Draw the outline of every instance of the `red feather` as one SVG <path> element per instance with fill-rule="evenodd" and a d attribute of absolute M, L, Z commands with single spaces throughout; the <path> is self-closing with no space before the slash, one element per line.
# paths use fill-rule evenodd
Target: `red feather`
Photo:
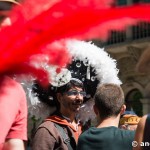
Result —
<path fill-rule="evenodd" d="M 49 64 L 54 65 L 61 67 L 70 61 L 70 57 L 65 48 L 58 48 L 51 45 L 55 40 L 59 40 L 63 38 L 76 38 L 80 39 L 95 38 L 99 38 L 105 41 L 108 37 L 109 30 L 120 30 L 124 29 L 128 25 L 135 24 L 139 20 L 150 21 L 150 14 L 149 16 L 150 5 L 143 5 L 119 7 L 111 7 L 112 0 L 107 1 L 101 0 L 71 0 L 61 0 L 53 1 L 49 2 L 48 0 L 26 0 L 22 7 L 20 6 L 16 7 L 12 12 L 11 17 L 13 22 L 11 26 L 3 28 L 0 32 L 0 43 L 1 47 L 0 52 L 0 74 L 15 73 L 21 73 L 28 74 L 30 73 L 39 78 L 38 74 L 41 74 L 40 79 L 43 75 L 43 71 L 35 69 L 30 63 L 30 57 L 34 55 L 41 54 L 46 54 L 49 58 Z"/>

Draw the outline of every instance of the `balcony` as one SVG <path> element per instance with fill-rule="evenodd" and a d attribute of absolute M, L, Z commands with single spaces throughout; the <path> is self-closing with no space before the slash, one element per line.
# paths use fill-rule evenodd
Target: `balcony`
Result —
<path fill-rule="evenodd" d="M 104 44 L 107 45 L 111 45 L 118 44 L 131 41 L 137 40 L 141 39 L 150 38 L 150 23 L 144 22 L 140 22 L 138 25 L 130 27 L 125 31 L 111 31 L 110 36 L 110 37 L 106 43 Z"/>

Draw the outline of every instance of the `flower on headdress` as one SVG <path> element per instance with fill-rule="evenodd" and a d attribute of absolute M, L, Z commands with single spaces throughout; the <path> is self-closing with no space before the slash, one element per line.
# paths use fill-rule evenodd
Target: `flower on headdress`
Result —
<path fill-rule="evenodd" d="M 54 72 L 51 77 L 51 85 L 57 87 L 63 86 L 64 85 L 68 83 L 71 79 L 71 73 L 68 69 L 64 68 L 60 70 L 62 71 L 61 72 L 57 74 L 57 72 Z"/>

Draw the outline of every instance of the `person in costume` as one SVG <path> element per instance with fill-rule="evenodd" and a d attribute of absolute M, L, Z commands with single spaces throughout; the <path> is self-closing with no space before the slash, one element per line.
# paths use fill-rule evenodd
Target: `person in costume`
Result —
<path fill-rule="evenodd" d="M 141 118 L 142 117 L 138 117 L 133 111 L 124 111 L 126 112 L 122 115 L 121 116 L 119 123 L 119 128 L 129 130 L 136 130 L 138 124 Z"/>
<path fill-rule="evenodd" d="M 118 127 L 120 116 L 120 115 L 124 113 L 126 107 L 124 104 L 124 94 L 120 86 L 115 84 L 103 84 L 96 88 L 97 89 L 96 93 L 94 97 L 95 104 L 94 106 L 94 110 L 96 114 L 98 119 L 98 123 L 96 127 L 92 127 L 80 135 L 78 142 L 77 150 L 99 150 L 97 149 L 104 150 L 131 150 L 132 148 L 132 143 L 134 139 L 134 136 L 135 132 L 133 131 L 127 130 L 123 130 L 119 128 Z"/>
<path fill-rule="evenodd" d="M 83 99 L 85 95 L 83 84 L 79 79 L 73 78 L 69 81 L 70 82 L 59 88 L 57 90 L 57 98 L 59 102 L 60 108 L 60 109 L 51 116 L 50 117 L 46 119 L 46 121 L 39 126 L 35 134 L 33 139 L 32 148 L 33 150 L 52 149 L 62 149 L 66 150 L 71 148 L 72 149 L 76 149 L 76 145 L 78 138 L 81 133 L 81 126 L 75 116 L 80 107 L 83 102 Z"/>
<path fill-rule="evenodd" d="M 55 149 L 65 149 L 63 150 L 72 149 L 76 149 L 78 138 L 82 131 L 82 126 L 81 122 L 83 122 L 80 116 L 78 113 L 82 103 L 92 98 L 95 93 L 97 85 L 101 82 L 101 83 L 106 82 L 116 82 L 117 85 L 121 83 L 117 76 L 118 71 L 117 70 L 115 61 L 109 57 L 107 53 L 102 49 L 99 48 L 90 42 L 81 41 L 75 40 L 66 40 L 66 46 L 68 50 L 72 57 L 72 61 L 69 65 L 62 69 L 60 73 L 55 76 L 51 74 L 51 78 L 52 80 L 48 89 L 49 96 L 48 94 L 47 98 L 47 102 L 52 102 L 57 101 L 59 105 L 57 105 L 57 111 L 49 117 L 45 119 L 43 123 L 39 126 L 35 132 L 32 142 L 32 150 L 39 150 L 46 149 L 44 150 Z M 38 92 L 38 87 L 34 87 L 34 92 L 36 91 L 39 96 L 41 101 L 45 101 L 45 97 L 44 93 Z M 89 118 L 88 117 L 85 111 L 85 117 Z M 56 96 L 52 95 L 52 94 L 56 93 Z M 105 65 L 103 63 L 105 59 Z M 110 66 L 113 68 L 110 70 Z M 109 73 L 111 70 L 111 76 Z M 84 108 L 84 104 L 81 106 Z"/>
<path fill-rule="evenodd" d="M 0 150 L 4 149 L 5 150 L 23 150 L 25 149 L 24 144 L 24 140 L 27 140 L 27 111 L 26 96 L 22 86 L 10 77 L 4 74 L 0 74 L 0 122 L 1 126 L 0 139 Z M 13 0 L 0 0 L 0 6 L 1 26 L 2 29 L 2 26 L 10 25 L 10 21 L 8 17 L 7 16 L 9 13 L 11 8 L 14 4 L 18 4 Z"/>

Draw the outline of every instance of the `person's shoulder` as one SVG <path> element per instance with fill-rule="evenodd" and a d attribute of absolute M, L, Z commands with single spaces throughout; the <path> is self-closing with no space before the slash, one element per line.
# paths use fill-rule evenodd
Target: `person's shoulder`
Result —
<path fill-rule="evenodd" d="M 139 128 L 144 128 L 147 118 L 150 118 L 150 114 L 146 114 L 148 115 L 144 115 L 141 119 L 138 125 Z"/>
<path fill-rule="evenodd" d="M 0 91 L 4 91 L 0 93 L 0 96 L 4 97 L 2 98 L 5 99 L 5 103 L 7 101 L 8 103 L 8 101 L 13 105 L 13 103 L 11 103 L 10 99 L 13 99 L 11 98 L 15 99 L 15 103 L 14 104 L 16 104 L 16 103 L 20 105 L 20 106 L 25 105 L 26 108 L 26 96 L 24 91 L 20 83 L 19 83 L 12 78 L 8 76 L 0 76 Z M 19 105 L 15 106 L 18 107 L 18 106 Z"/>
<path fill-rule="evenodd" d="M 51 121 L 45 121 L 39 125 L 36 130 L 35 133 L 38 132 L 46 131 L 50 133 L 54 133 L 54 135 L 57 131 L 55 126 L 53 122 Z"/>
<path fill-rule="evenodd" d="M 13 79 L 8 76 L 0 76 L 0 81 L 1 85 L 6 86 L 11 85 L 9 86 L 14 85 L 12 86 L 17 85 L 17 82 L 13 80 Z"/>
<path fill-rule="evenodd" d="M 94 127 L 90 127 L 90 128 L 84 131 L 80 134 L 80 137 L 90 136 L 88 135 L 90 134 L 96 130 L 98 128 Z"/>
<path fill-rule="evenodd" d="M 131 130 L 127 130 L 118 128 L 118 133 L 119 131 L 121 135 L 125 137 L 134 137 L 135 135 L 135 131 Z"/>
<path fill-rule="evenodd" d="M 24 93 L 23 90 L 24 92 L 23 88 L 19 82 L 18 82 L 14 79 L 8 76 L 2 76 L 4 77 L 0 77 L 0 81 L 2 86 L 4 87 L 2 88 L 7 88 L 7 90 L 12 89 L 19 92 L 20 91 Z"/>
<path fill-rule="evenodd" d="M 48 120 L 49 121 L 45 120 L 47 121 L 42 122 L 39 126 L 38 128 L 43 128 L 41 127 L 45 128 L 43 127 L 47 128 L 50 128 L 54 126 L 54 123 L 52 121 Z"/>
<path fill-rule="evenodd" d="M 139 133 L 139 134 L 143 134 L 144 132 L 145 127 L 146 125 L 146 121 L 148 123 L 147 119 L 149 119 L 150 121 L 150 114 L 147 114 L 143 116 L 139 122 L 137 127 L 136 134 Z"/>
<path fill-rule="evenodd" d="M 117 127 L 113 126 L 108 127 L 100 128 L 101 130 L 102 131 L 108 134 L 109 135 L 111 133 L 115 134 L 117 136 L 122 136 L 126 137 L 131 136 L 133 137 L 135 135 L 135 131 L 131 130 L 133 131 L 129 130 L 127 130 L 121 129 Z"/>

